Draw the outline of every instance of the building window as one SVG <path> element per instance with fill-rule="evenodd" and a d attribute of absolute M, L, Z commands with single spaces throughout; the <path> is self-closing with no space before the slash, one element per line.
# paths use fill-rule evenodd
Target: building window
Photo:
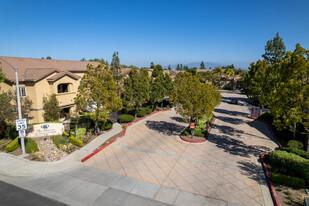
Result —
<path fill-rule="evenodd" d="M 26 91 L 26 87 L 23 85 L 19 85 L 20 97 L 26 97 L 27 95 Z M 15 94 L 16 92 L 16 87 L 15 89 Z"/>
<path fill-rule="evenodd" d="M 58 93 L 64 93 L 68 92 L 68 88 L 69 84 L 59 84 L 58 87 Z"/>

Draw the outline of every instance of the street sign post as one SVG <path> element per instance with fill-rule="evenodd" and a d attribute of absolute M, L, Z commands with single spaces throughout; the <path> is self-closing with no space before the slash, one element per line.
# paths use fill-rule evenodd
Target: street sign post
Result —
<path fill-rule="evenodd" d="M 27 119 L 17 119 L 16 122 L 16 131 L 26 130 L 27 128 Z"/>
<path fill-rule="evenodd" d="M 19 138 L 23 138 L 26 137 L 26 130 L 21 130 L 17 131 L 19 132 Z"/>

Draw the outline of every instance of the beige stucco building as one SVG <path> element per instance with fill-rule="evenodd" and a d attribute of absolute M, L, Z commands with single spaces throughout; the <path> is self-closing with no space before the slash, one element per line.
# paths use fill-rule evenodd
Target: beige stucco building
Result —
<path fill-rule="evenodd" d="M 62 117 L 65 117 L 67 113 L 73 112 L 75 106 L 74 103 L 74 98 L 76 95 L 81 78 L 87 70 L 87 65 L 90 64 L 96 66 L 100 63 L 95 62 L 62 60 L 41 59 L 29 58 L 5 57 L 0 56 L 7 61 L 13 66 L 18 68 L 19 75 L 20 93 L 22 98 L 28 97 L 33 103 L 30 116 L 34 117 L 30 121 L 30 123 L 35 123 L 44 122 L 43 116 L 43 97 L 52 94 L 56 94 L 60 107 L 62 110 Z M 9 65 L 2 61 L 1 67 L 6 76 L 5 82 L 0 83 L 1 91 L 6 91 L 10 90 L 14 93 L 15 89 L 15 72 Z"/>

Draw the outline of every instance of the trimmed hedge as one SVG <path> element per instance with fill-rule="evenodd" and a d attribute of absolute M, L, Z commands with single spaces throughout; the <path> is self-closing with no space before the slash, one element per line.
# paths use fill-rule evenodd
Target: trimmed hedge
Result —
<path fill-rule="evenodd" d="M 282 184 L 288 186 L 296 188 L 305 188 L 305 180 L 300 178 L 288 176 L 283 174 L 276 173 L 272 173 L 272 174 L 271 178 L 274 183 Z"/>
<path fill-rule="evenodd" d="M 292 153 L 289 153 L 285 151 L 279 150 L 275 151 L 274 151 L 269 154 L 269 158 L 271 162 L 271 164 L 275 166 L 280 168 L 282 167 L 287 169 L 291 171 L 305 179 L 306 183 L 309 184 L 309 160 Z"/>
<path fill-rule="evenodd" d="M 203 129 L 197 126 L 197 127 L 194 128 L 194 136 L 203 137 L 205 137 L 206 133 L 206 131 L 203 131 Z M 192 135 L 191 134 L 191 130 L 189 125 L 181 134 L 184 136 Z"/>
<path fill-rule="evenodd" d="M 6 152 L 10 152 L 15 150 L 16 149 L 20 146 L 19 141 L 19 137 L 16 137 L 12 142 L 5 147 Z"/>
<path fill-rule="evenodd" d="M 289 140 L 287 144 L 287 146 L 292 148 L 299 149 L 303 149 L 304 147 L 303 143 L 301 141 L 293 140 Z"/>
<path fill-rule="evenodd" d="M 72 136 L 69 137 L 71 143 L 77 146 L 82 147 L 83 145 L 83 141 L 79 139 Z"/>
<path fill-rule="evenodd" d="M 82 140 L 84 137 L 86 133 L 86 128 L 77 128 L 77 135 L 76 135 L 78 139 Z M 74 136 L 75 138 L 75 130 L 71 130 L 71 136 Z"/>
<path fill-rule="evenodd" d="M 121 123 L 125 123 L 132 122 L 134 120 L 134 116 L 127 114 L 122 114 L 124 115 L 120 115 L 118 118 L 118 121 Z"/>
<path fill-rule="evenodd" d="M 309 159 L 309 153 L 303 150 L 298 149 L 290 147 L 283 147 L 279 149 L 285 151 L 286 151 L 290 153 L 293 153 L 307 159 Z"/>
<path fill-rule="evenodd" d="M 26 153 L 38 152 L 39 150 L 37 143 L 33 140 L 28 138 L 26 138 L 26 146 L 25 144 Z"/>
<path fill-rule="evenodd" d="M 65 136 L 69 136 L 69 134 L 65 131 L 63 131 L 63 135 Z"/>
<path fill-rule="evenodd" d="M 141 107 L 142 108 L 138 108 L 137 113 L 137 117 L 144 117 L 146 114 L 146 110 L 145 109 Z"/>

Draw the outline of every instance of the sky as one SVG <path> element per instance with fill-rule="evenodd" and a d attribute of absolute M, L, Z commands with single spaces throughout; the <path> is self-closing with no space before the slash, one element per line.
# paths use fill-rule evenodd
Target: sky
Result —
<path fill-rule="evenodd" d="M 54 59 L 75 60 L 97 58 L 104 58 L 110 62 L 114 52 L 118 51 L 121 64 L 141 66 L 149 66 L 151 62 L 165 66 L 178 63 L 187 64 L 200 61 L 222 64 L 233 64 L 237 67 L 248 69 L 249 64 L 260 59 L 267 41 L 273 38 L 277 31 L 282 38 L 287 49 L 293 51 L 298 42 L 309 51 L 309 0 L 201 0 L 143 0 L 112 1 L 72 0 L 51 1 L 39 0 L 0 0 L 0 56 L 5 56 L 38 58 L 50 56 Z"/>

